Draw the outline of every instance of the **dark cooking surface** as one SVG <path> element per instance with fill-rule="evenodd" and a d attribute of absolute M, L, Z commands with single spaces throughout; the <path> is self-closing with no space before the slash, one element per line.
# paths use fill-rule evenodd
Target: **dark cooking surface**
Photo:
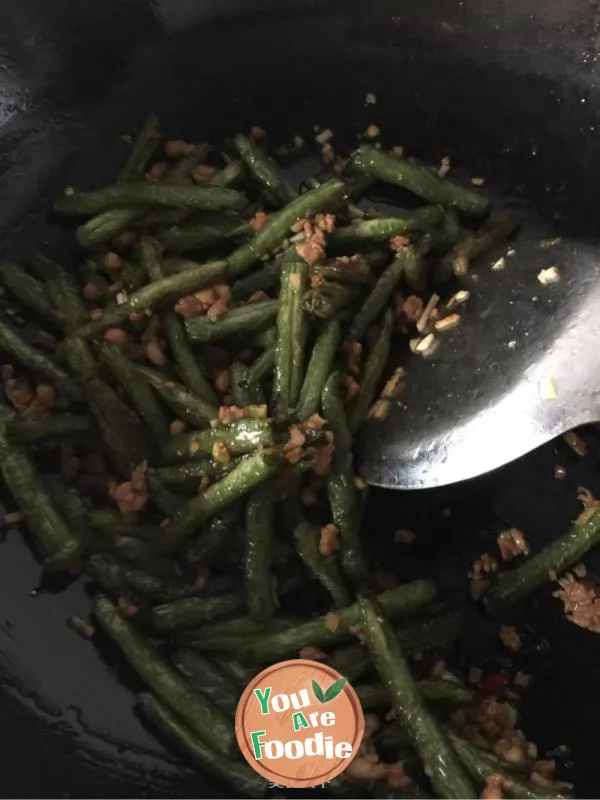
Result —
<path fill-rule="evenodd" d="M 172 136 L 218 138 L 252 124 L 263 124 L 275 141 L 310 132 L 313 122 L 347 133 L 349 141 L 370 122 L 380 125 L 387 141 L 436 158 L 447 153 L 501 191 L 510 187 L 514 206 L 534 204 L 549 222 L 587 233 L 597 210 L 600 99 L 595 81 L 599 14 L 597 3 L 534 0 L 419 0 L 281 2 L 150 0 L 3 0 L 0 9 L 0 234 L 3 253 L 21 257 L 42 244 L 67 263 L 70 257 L 61 228 L 43 221 L 43 207 L 67 182 L 85 188 L 110 176 L 124 154 L 117 135 L 135 130 L 145 112 L 154 107 Z M 79 584 L 60 594 L 29 597 L 40 572 L 15 530 L 0 547 L 0 731 L 3 753 L 0 786 L 1 796 L 214 796 L 215 789 L 167 754 L 131 713 L 132 696 L 92 647 L 64 627 L 67 614 L 84 614 L 88 604 Z M 575 490 L 578 483 L 600 492 L 598 450 L 581 463 L 567 450 L 558 459 L 569 468 L 566 482 L 551 477 L 556 458 L 549 447 L 475 483 L 426 495 L 373 494 L 369 536 L 405 525 L 430 538 L 415 547 L 417 564 L 399 564 L 399 571 L 434 571 L 452 603 L 463 603 L 467 566 L 472 557 L 490 547 L 490 533 L 508 524 L 522 527 L 533 542 L 557 536 L 576 513 Z M 594 731 L 600 708 L 596 677 L 600 639 L 561 620 L 556 603 L 527 609 L 537 637 L 549 639 L 549 657 L 543 659 L 527 703 L 525 729 L 544 748 L 567 742 L 573 744 L 576 768 L 562 777 L 577 780 L 579 797 L 597 795 Z M 470 653 L 474 659 L 487 654 L 494 634 L 467 605 Z M 364 107 L 366 92 L 376 92 L 379 105 Z M 446 505 L 455 511 L 447 521 L 440 514 Z"/>

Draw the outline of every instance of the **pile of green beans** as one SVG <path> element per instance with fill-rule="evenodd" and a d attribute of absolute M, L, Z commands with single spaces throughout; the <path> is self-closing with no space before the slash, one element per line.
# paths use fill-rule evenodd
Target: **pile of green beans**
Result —
<path fill-rule="evenodd" d="M 384 384 L 393 340 L 407 333 L 397 314 L 397 294 L 427 296 L 433 275 L 509 236 L 516 226 L 506 214 L 476 230 L 462 228 L 486 217 L 490 202 L 480 193 L 438 177 L 429 169 L 366 145 L 357 150 L 343 172 L 315 178 L 306 192 L 292 185 L 260 143 L 239 133 L 231 142 L 227 163 L 214 159 L 207 144 L 191 147 L 152 170 L 163 140 L 156 116 L 145 123 L 114 183 L 88 192 L 71 188 L 54 203 L 53 214 L 79 218 L 80 263 L 62 265 L 37 255 L 28 268 L 1 261 L 0 281 L 9 301 L 18 304 L 55 338 L 54 353 L 31 345 L 14 326 L 0 322 L 0 353 L 22 380 L 54 387 L 57 404 L 37 415 L 11 407 L 9 391 L 0 407 L 0 467 L 3 483 L 22 512 L 45 568 L 84 574 L 94 581 L 93 615 L 101 632 L 112 639 L 139 678 L 141 714 L 189 758 L 245 796 L 264 797 L 267 785 L 240 759 L 232 725 L 237 701 L 250 674 L 278 660 L 298 656 L 310 646 L 355 682 L 365 708 L 393 708 L 438 797 L 473 797 L 488 764 L 474 770 L 472 753 L 446 733 L 436 716 L 439 708 L 471 702 L 470 690 L 449 681 L 414 680 L 411 660 L 429 650 L 450 647 L 461 631 L 458 613 L 431 608 L 436 588 L 426 579 L 400 585 L 370 599 L 374 573 L 361 534 L 367 488 L 354 471 L 353 440 Z M 425 202 L 420 208 L 379 217 L 357 207 L 361 192 L 379 180 L 404 188 Z M 77 464 L 63 497 L 49 491 L 45 465 L 49 450 L 67 446 Z M 497 600 L 518 596 L 552 566 L 546 558 L 534 569 L 499 583 Z M 289 605 L 310 586 L 319 593 L 319 614 L 290 616 Z M 595 518 L 583 527 L 590 546 L 598 537 Z M 579 545 L 561 559 L 567 565 L 583 551 Z"/>

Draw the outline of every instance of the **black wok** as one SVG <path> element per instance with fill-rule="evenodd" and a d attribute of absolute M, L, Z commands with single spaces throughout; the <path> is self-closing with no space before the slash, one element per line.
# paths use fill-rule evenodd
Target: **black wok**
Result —
<path fill-rule="evenodd" d="M 68 263 L 70 238 L 44 214 L 45 206 L 69 183 L 85 189 L 102 183 L 124 158 L 120 134 L 134 132 L 148 110 L 156 110 L 170 136 L 214 140 L 255 123 L 267 129 L 273 141 L 309 133 L 314 123 L 329 127 L 349 143 L 370 123 L 378 124 L 389 142 L 435 158 L 447 154 L 525 210 L 534 208 L 540 229 L 595 234 L 600 167 L 599 0 L 428 0 L 314 1 L 152 0 L 3 0 L 0 9 L 0 230 L 2 254 L 20 259 L 38 247 Z M 0 549 L 0 796 L 225 797 L 221 788 L 193 773 L 160 745 L 133 715 L 129 675 L 107 647 L 101 660 L 94 648 L 65 628 L 67 614 L 86 614 L 88 601 L 78 583 L 57 594 L 52 586 L 32 598 L 29 593 L 39 584 L 40 568 L 16 530 L 9 531 Z M 577 512 L 576 485 L 600 490 L 599 447 L 592 430 L 589 456 L 582 460 L 552 445 L 484 479 L 431 493 L 373 493 L 366 533 L 384 541 L 385 531 L 403 525 L 423 534 L 414 556 L 398 572 L 434 572 L 452 603 L 465 605 L 471 633 L 463 647 L 471 660 L 494 659 L 495 628 L 488 628 L 463 600 L 468 561 L 491 546 L 493 532 L 508 524 L 522 527 L 535 544 L 557 535 Z M 526 733 L 544 750 L 565 742 L 572 745 L 575 768 L 563 765 L 563 777 L 577 782 L 578 796 L 598 796 L 595 737 L 600 709 L 598 638 L 565 622 L 546 596 L 528 605 L 522 622 L 532 625 L 532 671 L 537 678 L 524 708 Z M 567 466 L 567 481 L 553 479 L 554 463 Z M 364 105 L 367 92 L 377 93 L 378 105 Z M 545 638 L 549 652 L 538 652 Z"/>

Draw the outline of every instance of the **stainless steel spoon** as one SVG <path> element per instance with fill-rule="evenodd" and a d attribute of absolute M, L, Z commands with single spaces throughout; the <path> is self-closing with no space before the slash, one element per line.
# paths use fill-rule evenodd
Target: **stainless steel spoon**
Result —
<path fill-rule="evenodd" d="M 440 345 L 430 358 L 404 353 L 399 359 L 407 372 L 405 384 L 384 421 L 370 421 L 364 426 L 357 447 L 359 472 L 369 483 L 391 488 L 425 488 L 457 482 L 493 470 L 578 425 L 600 420 L 600 244 L 570 239 L 548 245 L 537 241 L 519 241 L 501 247 L 479 260 L 461 282 L 471 295 L 457 310 L 462 316 L 457 328 L 436 334 Z M 553 266 L 559 270 L 559 282 L 544 286 L 538 278 L 540 271 Z"/>

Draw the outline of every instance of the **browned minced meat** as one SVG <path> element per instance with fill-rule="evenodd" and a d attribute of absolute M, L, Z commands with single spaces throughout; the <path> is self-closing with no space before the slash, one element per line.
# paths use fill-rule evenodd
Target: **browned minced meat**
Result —
<path fill-rule="evenodd" d="M 313 467 L 314 473 L 319 476 L 325 476 L 331 471 L 331 465 L 335 449 L 334 436 L 331 431 L 325 431 L 326 442 L 319 447 Z"/>
<path fill-rule="evenodd" d="M 122 596 L 118 600 L 118 608 L 121 614 L 126 617 L 131 617 L 136 615 L 139 611 L 139 606 L 131 598 Z"/>
<path fill-rule="evenodd" d="M 363 345 L 358 341 L 352 340 L 347 342 L 343 345 L 343 349 L 346 356 L 347 364 L 350 373 L 355 376 L 360 374 L 360 360 L 362 355 Z"/>
<path fill-rule="evenodd" d="M 82 290 L 82 294 L 84 298 L 88 301 L 93 303 L 98 301 L 102 296 L 102 289 L 93 281 L 88 281 L 84 286 Z"/>
<path fill-rule="evenodd" d="M 329 523 L 322 527 L 320 533 L 319 552 L 324 556 L 329 556 L 340 550 L 339 531 L 336 525 Z"/>
<path fill-rule="evenodd" d="M 161 180 L 168 170 L 169 166 L 167 162 L 157 162 L 147 171 L 145 176 L 146 180 L 154 182 Z"/>
<path fill-rule="evenodd" d="M 516 528 L 511 528 L 498 534 L 497 540 L 501 555 L 503 560 L 507 561 L 520 555 L 529 555 L 529 546 L 522 532 Z"/>
<path fill-rule="evenodd" d="M 476 577 L 483 573 L 488 573 L 497 571 L 498 567 L 498 563 L 496 559 L 492 557 L 489 553 L 484 553 L 476 559 L 474 563 L 473 562 L 472 573 L 473 577 Z"/>
<path fill-rule="evenodd" d="M 104 332 L 104 339 L 116 345 L 121 346 L 125 345 L 129 343 L 129 337 L 128 332 L 121 328 L 111 328 Z"/>
<path fill-rule="evenodd" d="M 176 303 L 174 307 L 175 312 L 185 319 L 189 319 L 201 315 L 205 313 L 210 304 L 203 302 L 197 294 L 183 296 Z"/>
<path fill-rule="evenodd" d="M 326 238 L 322 230 L 314 226 L 309 220 L 304 220 L 302 229 L 306 238 L 295 246 L 298 253 L 308 264 L 313 265 L 317 263 L 323 259 L 325 255 Z"/>
<path fill-rule="evenodd" d="M 103 318 L 103 310 L 100 308 L 94 308 L 90 310 L 89 315 L 91 320 L 93 321 L 97 321 Z"/>
<path fill-rule="evenodd" d="M 178 159 L 192 155 L 195 150 L 195 145 L 181 140 L 170 140 L 165 143 L 165 155 L 170 159 Z"/>
<path fill-rule="evenodd" d="M 503 625 L 500 629 L 499 635 L 502 642 L 510 651 L 517 652 L 521 647 L 521 642 L 520 637 L 515 627 Z"/>
<path fill-rule="evenodd" d="M 359 383 L 352 376 L 348 376 L 345 380 L 346 395 L 345 398 L 346 403 L 349 403 L 353 401 L 359 393 L 360 387 Z"/>
<path fill-rule="evenodd" d="M 316 214 L 314 221 L 315 226 L 320 230 L 325 233 L 331 233 L 335 232 L 336 218 L 333 214 Z"/>
<path fill-rule="evenodd" d="M 214 176 L 216 171 L 214 167 L 208 165 L 200 164 L 194 170 L 192 174 L 193 180 L 197 183 L 204 183 L 210 180 Z"/>
<path fill-rule="evenodd" d="M 229 310 L 229 306 L 227 298 L 221 297 L 214 303 L 210 307 L 206 312 L 206 316 L 213 320 L 217 319 L 224 314 Z"/>
<path fill-rule="evenodd" d="M 130 480 L 119 484 L 113 481 L 110 486 L 109 491 L 110 496 L 114 501 L 122 513 L 141 511 L 145 508 L 149 496 L 149 492 L 146 475 L 147 475 L 147 462 L 142 462 L 133 469 Z"/>
<path fill-rule="evenodd" d="M 269 214 L 263 211 L 257 211 L 255 215 L 251 218 L 249 222 L 250 226 L 255 232 L 259 231 L 266 225 L 269 220 Z"/>
<path fill-rule="evenodd" d="M 319 288 L 327 284 L 327 281 L 324 276 L 318 273 L 313 273 L 310 277 L 310 284 L 311 288 Z"/>
<path fill-rule="evenodd" d="M 390 247 L 394 252 L 398 254 L 410 244 L 410 239 L 403 235 L 396 235 L 391 237 L 389 241 Z"/>
<path fill-rule="evenodd" d="M 414 326 L 421 316 L 423 312 L 424 305 L 422 299 L 416 295 L 411 295 L 406 298 L 399 296 L 396 297 L 396 311 L 399 324 L 410 327 Z"/>
<path fill-rule="evenodd" d="M 327 655 L 324 651 L 313 645 L 305 645 L 299 652 L 299 658 L 309 660 L 322 661 L 326 659 Z"/>
<path fill-rule="evenodd" d="M 259 301 L 268 300 L 269 298 L 268 294 L 263 290 L 257 290 L 250 295 L 248 299 L 248 303 L 261 302 Z"/>
<path fill-rule="evenodd" d="M 217 390 L 222 393 L 227 392 L 230 386 L 230 372 L 226 369 L 220 369 L 215 372 L 214 376 L 215 386 Z"/>
<path fill-rule="evenodd" d="M 512 785 L 511 781 L 500 774 L 492 773 L 485 778 L 485 785 L 481 797 L 482 800 L 501 800 L 505 797 L 504 792 L 505 789 L 509 789 Z"/>
<path fill-rule="evenodd" d="M 498 569 L 498 562 L 490 554 L 486 553 L 476 559 L 471 570 L 468 574 L 469 580 L 469 594 L 474 601 L 479 601 L 488 588 L 490 582 L 483 576 Z"/>
<path fill-rule="evenodd" d="M 103 264 L 106 269 L 110 271 L 121 269 L 124 265 L 124 261 L 117 253 L 113 252 L 109 252 L 105 254 L 103 260 Z"/>
<path fill-rule="evenodd" d="M 267 135 L 265 129 L 259 126 L 252 126 L 250 129 L 250 135 L 255 141 L 259 141 L 265 139 Z"/>
<path fill-rule="evenodd" d="M 326 425 L 326 420 L 317 413 L 313 413 L 308 419 L 303 422 L 303 427 L 315 430 L 320 430 Z"/>
<path fill-rule="evenodd" d="M 289 429 L 290 438 L 284 446 L 284 454 L 287 461 L 291 464 L 297 464 L 304 454 L 304 447 L 306 440 L 306 436 L 299 425 L 292 425 Z"/>
<path fill-rule="evenodd" d="M 231 457 L 228 449 L 225 443 L 221 441 L 217 441 L 213 444 L 211 453 L 214 460 L 220 463 L 228 463 Z"/>
<path fill-rule="evenodd" d="M 363 781 L 382 780 L 387 777 L 388 767 L 385 763 L 380 761 L 375 762 L 368 758 L 357 755 L 346 768 L 345 774 L 357 781 Z"/>
<path fill-rule="evenodd" d="M 573 575 L 568 574 L 558 582 L 561 588 L 554 592 L 554 596 L 562 600 L 567 618 L 575 624 L 593 632 L 600 633 L 600 597 L 596 588 L 588 582 L 576 580 Z"/>
<path fill-rule="evenodd" d="M 220 406 L 218 410 L 218 422 L 221 424 L 228 425 L 234 420 L 246 417 L 246 409 L 233 405 L 231 406 Z"/>
<path fill-rule="evenodd" d="M 182 433 L 186 430 L 186 423 L 179 419 L 175 419 L 170 423 L 169 430 L 170 434 L 175 435 Z"/>

